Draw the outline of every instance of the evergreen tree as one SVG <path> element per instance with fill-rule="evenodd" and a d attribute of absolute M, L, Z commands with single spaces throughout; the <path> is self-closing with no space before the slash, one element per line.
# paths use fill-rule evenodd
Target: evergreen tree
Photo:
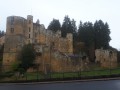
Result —
<path fill-rule="evenodd" d="M 4 36 L 5 34 L 5 32 L 1 30 L 0 31 L 0 37 Z"/>
<path fill-rule="evenodd" d="M 98 20 L 100 21 L 96 21 L 94 24 L 94 26 L 91 22 L 87 22 L 83 23 L 81 21 L 78 29 L 78 37 L 80 42 L 84 42 L 86 47 L 87 47 L 87 52 L 85 52 L 89 54 L 88 55 L 93 62 L 94 56 L 94 50 L 97 49 L 101 48 L 108 49 L 109 47 L 109 43 L 111 39 L 110 36 L 110 30 L 108 24 L 103 22 L 102 20 Z"/>
<path fill-rule="evenodd" d="M 73 39 L 73 43 L 75 43 L 77 40 L 77 29 L 76 22 L 73 18 L 71 22 L 72 28 Z"/>
<path fill-rule="evenodd" d="M 51 21 L 48 27 L 48 30 L 52 30 L 52 31 L 56 32 L 56 31 L 61 29 L 61 25 L 59 21 L 60 20 L 54 19 L 52 20 L 54 21 Z"/>
<path fill-rule="evenodd" d="M 98 48 L 102 48 L 106 49 L 109 48 L 109 43 L 111 39 L 110 36 L 110 31 L 109 27 L 107 23 L 103 24 L 105 23 L 101 20 L 97 21 L 94 23 L 95 39 L 95 48 L 97 49 Z"/>
<path fill-rule="evenodd" d="M 85 22 L 83 25 L 81 21 L 78 29 L 78 33 L 79 41 L 81 41 L 85 43 L 87 47 L 92 46 L 90 45 L 95 45 L 95 49 L 104 48 L 105 49 L 109 48 L 109 43 L 111 39 L 110 36 L 110 32 L 109 25 L 106 23 L 105 23 L 101 20 L 97 21 L 94 23 L 94 25 L 90 22 Z"/>
<path fill-rule="evenodd" d="M 69 17 L 67 16 L 65 16 L 64 19 L 61 30 L 62 32 L 62 37 L 66 37 L 67 33 L 73 33 L 73 29 L 71 21 Z"/>
<path fill-rule="evenodd" d="M 94 33 L 93 24 L 90 22 L 85 22 L 83 25 L 81 21 L 80 20 L 80 24 L 78 29 L 78 33 L 79 41 L 80 41 L 84 42 L 87 47 L 89 47 L 92 43 L 93 45 L 94 39 Z"/>
<path fill-rule="evenodd" d="M 76 22 L 73 18 L 71 22 L 72 28 L 72 33 L 76 33 L 77 28 L 76 23 Z"/>

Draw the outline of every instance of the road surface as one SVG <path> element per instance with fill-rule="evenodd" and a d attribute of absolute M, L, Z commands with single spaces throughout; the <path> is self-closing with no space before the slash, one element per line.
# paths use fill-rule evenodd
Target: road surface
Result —
<path fill-rule="evenodd" d="M 36 84 L 0 84 L 0 90 L 120 90 L 120 80 L 111 80 L 109 81 L 94 81 L 84 82 L 80 82 L 64 83 L 59 83 L 43 84 L 38 83 Z"/>

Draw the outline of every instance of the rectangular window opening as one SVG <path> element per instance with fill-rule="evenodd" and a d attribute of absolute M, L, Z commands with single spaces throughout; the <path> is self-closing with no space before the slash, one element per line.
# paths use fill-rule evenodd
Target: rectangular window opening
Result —
<path fill-rule="evenodd" d="M 11 28 L 10 32 L 11 30 L 11 33 L 14 33 L 14 28 Z"/>
<path fill-rule="evenodd" d="M 30 39 L 30 35 L 29 33 L 29 37 Z"/>

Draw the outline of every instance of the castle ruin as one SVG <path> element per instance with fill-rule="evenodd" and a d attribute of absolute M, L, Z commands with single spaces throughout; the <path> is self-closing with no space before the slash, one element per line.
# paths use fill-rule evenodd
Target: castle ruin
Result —
<path fill-rule="evenodd" d="M 117 59 L 117 52 L 112 50 L 105 50 L 101 49 L 97 49 L 95 50 L 96 62 L 99 62 L 101 66 L 101 67 L 108 68 L 113 68 L 117 67 L 117 62 L 118 64 Z"/>
<path fill-rule="evenodd" d="M 34 49 L 35 47 L 36 52 L 41 53 L 41 55 L 36 57 L 35 63 L 40 64 L 41 64 L 40 70 L 41 69 L 45 70 L 44 69 L 46 64 L 47 66 L 45 67 L 49 67 L 49 63 L 51 63 L 50 59 L 52 56 L 52 60 L 55 60 L 56 60 L 56 66 L 60 66 L 57 64 L 61 62 L 57 61 L 59 56 L 63 61 L 62 55 L 63 57 L 63 53 L 64 55 L 68 55 L 73 54 L 73 37 L 71 33 L 68 33 L 66 37 L 66 38 L 61 37 L 61 31 L 53 32 L 50 30 L 45 29 L 44 25 L 42 23 L 41 25 L 38 19 L 35 24 L 33 21 L 33 17 L 32 15 L 28 15 L 26 20 L 25 18 L 18 16 L 11 16 L 7 17 L 6 30 L 6 32 L 4 44 L 3 63 L 3 66 L 12 65 L 17 59 L 17 57 L 22 48 L 25 44 L 30 44 L 28 43 L 34 44 Z M 53 63 L 54 65 L 55 61 Z M 43 64 L 44 62 L 44 66 Z"/>

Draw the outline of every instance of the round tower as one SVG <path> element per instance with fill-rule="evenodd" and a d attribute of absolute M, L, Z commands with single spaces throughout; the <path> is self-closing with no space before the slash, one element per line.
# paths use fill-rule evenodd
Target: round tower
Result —
<path fill-rule="evenodd" d="M 7 25 L 6 30 L 6 35 L 13 35 L 24 34 L 25 25 L 24 27 L 25 19 L 23 17 L 15 16 L 9 16 L 8 18 L 7 16 L 7 20 L 6 27 Z"/>
<path fill-rule="evenodd" d="M 26 21 L 23 17 L 15 16 L 9 16 L 11 17 L 7 17 L 6 30 L 5 41 L 4 46 L 3 61 L 3 67 L 4 71 L 7 70 L 8 70 L 12 69 L 11 65 L 16 62 L 17 58 L 17 56 L 19 52 L 24 44 L 24 33 L 26 29 Z"/>

